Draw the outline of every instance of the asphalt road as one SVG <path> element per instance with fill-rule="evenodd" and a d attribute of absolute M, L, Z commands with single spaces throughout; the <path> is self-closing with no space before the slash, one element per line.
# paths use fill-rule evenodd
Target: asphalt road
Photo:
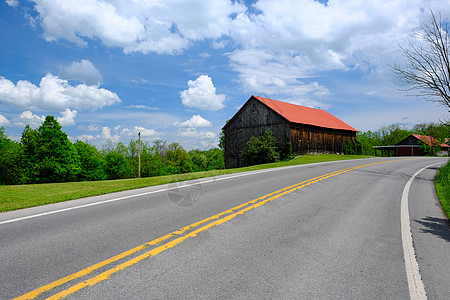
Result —
<path fill-rule="evenodd" d="M 450 295 L 449 275 L 450 255 L 450 229 L 437 201 L 432 180 L 438 166 L 446 162 L 447 158 L 377 158 L 299 166 L 237 174 L 118 193 L 0 214 L 0 300 L 21 296 L 56 299 L 65 296 L 69 299 L 347 299 L 408 299 L 415 285 L 407 277 L 409 257 L 405 257 L 405 231 L 401 216 L 409 216 L 408 225 L 412 234 L 413 261 L 417 261 L 420 274 L 418 278 L 429 299 L 448 299 Z M 406 190 L 409 214 L 405 215 L 401 203 Z M 414 174 L 410 188 L 404 188 Z"/>

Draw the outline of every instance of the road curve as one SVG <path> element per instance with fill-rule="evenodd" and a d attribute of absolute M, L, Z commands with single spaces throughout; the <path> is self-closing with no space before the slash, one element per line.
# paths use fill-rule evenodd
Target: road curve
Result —
<path fill-rule="evenodd" d="M 447 158 L 376 158 L 297 166 L 237 174 L 93 197 L 40 207 L 0 214 L 0 299 L 22 298 L 79 299 L 204 299 L 208 298 L 283 299 L 404 299 L 418 297 L 433 299 L 447 299 L 450 289 L 447 281 L 450 262 L 450 229 L 436 199 L 432 180 L 437 169 Z M 418 278 L 424 288 L 423 293 L 412 291 L 407 260 L 417 261 Z M 404 247 L 408 229 L 414 254 L 409 257 Z M 405 231 L 403 222 L 406 215 L 409 226 Z M 407 215 L 401 201 L 407 201 Z"/>

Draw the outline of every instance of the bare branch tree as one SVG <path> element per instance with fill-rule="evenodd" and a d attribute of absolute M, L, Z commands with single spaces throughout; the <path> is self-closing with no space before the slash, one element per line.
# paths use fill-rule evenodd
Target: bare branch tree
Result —
<path fill-rule="evenodd" d="M 420 30 L 414 32 L 414 37 L 418 43 L 409 42 L 408 47 L 400 46 L 400 51 L 405 57 L 407 61 L 403 66 L 397 63 L 390 66 L 395 76 L 403 82 L 410 86 L 406 91 L 414 91 L 414 95 L 425 97 L 426 100 L 444 105 L 450 113 L 450 43 L 448 22 L 443 23 L 440 14 L 438 19 L 431 9 L 429 21 L 421 23 Z"/>

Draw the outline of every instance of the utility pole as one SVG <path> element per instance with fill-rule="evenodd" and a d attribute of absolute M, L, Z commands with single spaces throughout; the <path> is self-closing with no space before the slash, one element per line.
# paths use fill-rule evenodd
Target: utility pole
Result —
<path fill-rule="evenodd" d="M 139 143 L 138 160 L 138 176 L 140 179 L 141 175 L 140 177 L 141 163 L 141 134 L 140 132 L 138 133 L 139 139 Z"/>

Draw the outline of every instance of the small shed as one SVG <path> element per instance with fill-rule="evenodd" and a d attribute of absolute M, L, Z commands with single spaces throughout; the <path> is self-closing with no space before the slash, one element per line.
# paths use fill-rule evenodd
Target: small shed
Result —
<path fill-rule="evenodd" d="M 324 153 L 342 154 L 344 151 L 345 140 L 353 141 L 355 139 L 357 130 L 324 110 L 311 108 L 261 97 L 255 96 L 251 96 L 247 101 L 240 109 L 228 122 L 223 128 L 225 136 L 225 164 L 226 168 L 231 168 L 245 166 L 240 158 L 240 154 L 243 149 L 252 136 L 256 137 L 271 129 L 273 133 L 279 147 L 287 140 L 291 143 L 293 154 Z"/>
<path fill-rule="evenodd" d="M 381 151 L 381 156 L 424 156 L 430 154 L 423 151 L 420 147 L 421 142 L 433 147 L 434 146 L 439 146 L 441 150 L 434 154 L 440 156 L 449 155 L 450 146 L 446 144 L 440 142 L 436 139 L 430 136 L 412 134 L 401 141 L 395 145 L 387 146 L 375 146 L 374 149 L 377 156 L 378 151 Z"/>

